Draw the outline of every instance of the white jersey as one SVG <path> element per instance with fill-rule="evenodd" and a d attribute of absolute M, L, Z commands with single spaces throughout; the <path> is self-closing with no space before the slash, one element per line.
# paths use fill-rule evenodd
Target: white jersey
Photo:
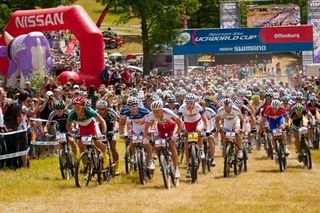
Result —
<path fill-rule="evenodd" d="M 239 108 L 234 105 L 233 104 L 231 112 L 229 113 L 226 112 L 223 106 L 219 108 L 217 115 L 218 116 L 219 116 L 223 119 L 228 120 L 232 120 L 240 118 L 241 114 L 241 112 Z"/>
<path fill-rule="evenodd" d="M 206 109 L 205 114 L 208 120 L 208 125 L 209 125 L 207 130 L 210 131 L 212 131 L 214 129 L 215 125 L 215 120 L 216 114 L 214 110 L 209 107 L 206 107 Z"/>
<path fill-rule="evenodd" d="M 175 121 L 178 117 L 173 111 L 167 108 L 163 108 L 163 117 L 161 118 L 157 118 L 152 111 L 148 116 L 147 119 L 148 123 L 149 122 L 157 121 L 158 125 L 160 123 L 166 123 L 172 121 L 176 122 Z"/>
<path fill-rule="evenodd" d="M 201 115 L 204 114 L 204 109 L 197 103 L 196 102 L 192 111 L 190 111 L 187 109 L 187 105 L 185 103 L 179 108 L 178 115 L 182 117 L 184 117 L 184 122 L 191 122 L 189 123 L 195 122 L 201 119 Z"/>

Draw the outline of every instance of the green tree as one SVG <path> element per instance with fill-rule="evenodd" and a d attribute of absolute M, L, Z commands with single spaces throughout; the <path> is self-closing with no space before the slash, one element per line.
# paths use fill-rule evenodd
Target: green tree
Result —
<path fill-rule="evenodd" d="M 185 11 L 188 11 L 187 16 L 192 16 L 198 9 L 200 5 L 198 0 L 117 0 L 118 6 L 122 8 L 124 13 L 121 16 L 119 21 L 123 23 L 128 22 L 132 18 L 139 18 L 141 21 L 141 26 L 143 46 L 143 69 L 145 75 L 149 75 L 150 69 L 150 55 L 152 51 L 161 49 L 164 47 L 174 44 L 174 35 L 180 32 L 183 26 L 183 19 L 185 16 Z M 96 0 L 98 2 L 107 3 L 103 0 Z"/>
<path fill-rule="evenodd" d="M 219 28 L 220 26 L 220 11 L 219 0 L 200 0 L 198 1 L 202 4 L 201 5 L 198 11 L 192 16 L 191 15 L 188 21 L 188 27 L 191 28 Z"/>
<path fill-rule="evenodd" d="M 46 8 L 55 7 L 61 5 L 69 5 L 75 2 L 77 0 L 0 0 L 0 33 L 3 33 L 3 31 L 7 23 L 10 18 L 11 13 L 12 13 L 17 10 L 25 10 L 39 8 Z"/>

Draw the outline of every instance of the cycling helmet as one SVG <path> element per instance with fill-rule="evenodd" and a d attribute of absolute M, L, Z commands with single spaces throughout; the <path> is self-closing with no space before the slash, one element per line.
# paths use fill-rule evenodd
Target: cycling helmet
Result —
<path fill-rule="evenodd" d="M 152 101 L 155 101 L 160 99 L 160 97 L 156 94 L 155 93 L 152 97 Z"/>
<path fill-rule="evenodd" d="M 288 103 L 290 99 L 289 96 L 284 96 L 283 95 L 282 100 L 284 103 Z"/>
<path fill-rule="evenodd" d="M 127 104 L 129 107 L 134 106 L 138 106 L 139 101 L 136 97 L 132 96 L 130 96 L 127 101 Z"/>
<path fill-rule="evenodd" d="M 280 94 L 276 92 L 273 94 L 273 98 L 278 99 L 280 98 Z"/>
<path fill-rule="evenodd" d="M 91 100 L 90 99 L 86 99 L 85 104 L 85 106 L 87 106 L 91 107 Z"/>
<path fill-rule="evenodd" d="M 54 109 L 57 110 L 61 110 L 65 109 L 66 105 L 66 104 L 63 100 L 59 100 L 55 102 L 54 105 Z"/>
<path fill-rule="evenodd" d="M 96 105 L 96 108 L 100 109 L 101 108 L 107 108 L 108 106 L 108 102 L 104 100 L 99 100 Z"/>
<path fill-rule="evenodd" d="M 231 98 L 227 98 L 225 99 L 224 99 L 223 103 L 224 107 L 225 107 L 229 106 L 233 104 L 233 102 Z"/>
<path fill-rule="evenodd" d="M 247 90 L 246 92 L 246 96 L 249 97 L 253 96 L 252 95 L 252 94 L 251 90 Z"/>
<path fill-rule="evenodd" d="M 301 99 L 303 97 L 303 93 L 301 92 L 297 92 L 296 94 L 296 98 L 300 97 Z"/>
<path fill-rule="evenodd" d="M 209 102 L 211 101 L 211 97 L 209 95 L 205 95 L 207 96 L 204 96 L 203 100 Z"/>
<path fill-rule="evenodd" d="M 272 100 L 271 104 L 272 108 L 276 109 L 280 108 L 281 103 L 280 100 L 276 99 L 275 99 L 273 100 Z"/>
<path fill-rule="evenodd" d="M 176 101 L 176 100 L 175 96 L 171 95 L 172 96 L 169 96 L 167 100 L 169 104 L 170 103 L 175 103 Z"/>
<path fill-rule="evenodd" d="M 281 94 L 284 94 L 285 93 L 285 89 L 281 87 L 279 90 L 280 95 Z"/>
<path fill-rule="evenodd" d="M 76 104 L 85 105 L 86 100 L 87 99 L 82 96 L 78 96 L 73 99 L 73 104 Z"/>
<path fill-rule="evenodd" d="M 316 97 L 314 96 L 310 96 L 309 99 L 310 102 L 316 102 Z"/>
<path fill-rule="evenodd" d="M 150 106 L 150 109 L 153 110 L 158 110 L 163 108 L 163 104 L 161 100 L 157 100 L 157 101 L 152 102 Z"/>
<path fill-rule="evenodd" d="M 242 89 L 239 89 L 237 93 L 239 97 L 240 95 L 241 97 L 246 95 L 246 91 Z"/>
<path fill-rule="evenodd" d="M 303 110 L 303 106 L 299 103 L 295 105 L 295 109 L 296 113 L 297 111 L 301 112 Z"/>
<path fill-rule="evenodd" d="M 260 96 L 258 95 L 253 95 L 251 98 L 251 100 L 260 100 Z"/>
<path fill-rule="evenodd" d="M 190 93 L 188 94 L 187 94 L 185 99 L 186 103 L 194 103 L 196 100 L 196 96 L 194 94 Z"/>
<path fill-rule="evenodd" d="M 239 99 L 236 99 L 238 100 L 234 100 L 236 101 L 234 102 L 237 107 L 239 107 L 243 106 L 243 101 Z"/>
<path fill-rule="evenodd" d="M 272 92 L 268 92 L 270 91 L 266 92 L 265 97 L 266 98 L 272 98 L 273 96 Z"/>
<path fill-rule="evenodd" d="M 131 95 L 134 96 L 138 95 L 138 90 L 135 88 L 133 88 L 131 92 Z"/>

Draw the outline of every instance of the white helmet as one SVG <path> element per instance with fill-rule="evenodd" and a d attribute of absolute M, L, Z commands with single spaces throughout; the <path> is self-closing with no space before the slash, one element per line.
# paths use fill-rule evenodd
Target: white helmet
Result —
<path fill-rule="evenodd" d="M 272 100 L 271 104 L 272 108 L 278 109 L 279 108 L 281 104 L 280 100 L 276 99 L 275 99 L 273 100 Z"/>
<path fill-rule="evenodd" d="M 163 108 L 163 104 L 161 100 L 156 100 L 158 101 L 153 101 L 150 106 L 150 109 L 153 110 L 158 110 Z"/>

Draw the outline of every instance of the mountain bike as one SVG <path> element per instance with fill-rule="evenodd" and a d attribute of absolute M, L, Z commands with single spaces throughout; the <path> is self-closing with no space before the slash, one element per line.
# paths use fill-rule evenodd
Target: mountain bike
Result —
<path fill-rule="evenodd" d="M 233 167 L 234 171 L 235 176 L 236 175 L 240 174 L 240 173 L 242 169 L 242 160 L 237 158 L 237 155 L 238 149 L 235 143 L 235 132 L 231 131 L 227 131 L 226 133 L 225 131 L 225 139 L 226 139 L 224 151 L 224 177 L 229 177 L 231 168 Z"/>
<path fill-rule="evenodd" d="M 182 135 L 183 134 L 180 134 L 177 139 L 176 142 L 176 147 L 178 155 L 178 162 L 180 165 L 183 161 L 184 155 L 184 141 Z"/>
<path fill-rule="evenodd" d="M 208 142 L 208 137 L 213 133 L 209 132 L 206 132 L 205 134 L 204 132 L 203 143 L 205 158 L 203 159 L 201 159 L 202 171 L 203 174 L 207 174 L 211 170 L 211 166 L 210 162 L 211 158 L 210 148 Z"/>
<path fill-rule="evenodd" d="M 154 171 L 147 168 L 146 154 L 144 149 L 142 141 L 143 141 L 143 136 L 141 135 L 132 135 L 134 136 L 129 136 L 128 138 L 135 146 L 135 152 L 133 156 L 133 162 L 137 169 L 139 174 L 139 180 L 142 185 L 144 185 L 146 182 L 146 176 L 150 179 L 154 178 L 153 177 Z"/>
<path fill-rule="evenodd" d="M 96 136 L 80 136 L 81 140 L 86 147 L 86 151 L 82 152 L 79 157 L 75 164 L 75 183 L 77 187 L 81 187 L 88 186 L 89 183 L 96 175 L 99 186 L 102 182 L 102 178 L 101 176 L 103 172 L 103 156 L 101 150 L 100 150 L 94 145 L 94 141 L 98 140 L 100 138 Z M 81 170 L 80 166 L 81 162 L 86 162 L 83 170 L 81 172 Z M 83 173 L 82 175 L 80 174 Z"/>
<path fill-rule="evenodd" d="M 113 141 L 112 140 L 112 138 L 115 133 L 115 131 L 110 131 L 105 135 L 103 135 L 99 136 L 99 138 L 106 147 L 106 152 L 109 157 L 109 166 L 105 169 L 102 172 L 103 178 L 106 183 L 109 183 L 111 179 L 111 177 L 114 178 L 115 176 L 115 163 L 113 162 L 110 145 L 109 142 Z"/>
<path fill-rule="evenodd" d="M 272 134 L 275 141 L 275 159 L 278 164 L 279 164 L 279 168 L 281 172 L 285 171 L 287 166 L 286 156 L 284 146 L 282 139 L 282 134 L 283 134 L 281 129 L 274 129 L 273 131 L 272 129 Z"/>
<path fill-rule="evenodd" d="M 300 150 L 298 158 L 299 162 L 303 162 L 304 166 L 305 166 L 309 169 L 312 169 L 312 162 L 310 148 L 309 148 L 307 136 L 306 136 L 308 131 L 307 127 L 301 127 L 298 129 L 300 141 Z"/>
<path fill-rule="evenodd" d="M 169 150 L 169 142 L 173 139 L 169 138 L 165 138 L 167 139 L 159 139 L 155 140 L 155 148 L 159 148 L 158 153 L 158 157 L 160 166 L 165 188 L 169 189 L 171 188 L 171 184 L 172 182 L 173 186 L 177 186 L 179 183 L 179 179 L 175 177 L 175 171 L 174 164 L 173 164 L 171 152 Z"/>
<path fill-rule="evenodd" d="M 249 155 L 249 145 L 248 134 L 250 133 L 246 132 L 245 133 L 243 136 L 242 140 L 243 152 L 243 156 L 242 160 L 243 162 L 243 166 L 244 172 L 247 172 L 247 163 Z"/>
<path fill-rule="evenodd" d="M 312 132 L 313 137 L 312 141 L 314 149 L 319 150 L 320 133 L 320 122 L 318 119 L 314 125 L 311 125 Z"/>
<path fill-rule="evenodd" d="M 189 152 L 188 167 L 190 168 L 192 183 L 195 183 L 197 180 L 197 171 L 199 167 L 199 158 L 197 145 L 198 139 L 198 133 L 194 132 L 190 132 L 192 133 L 187 133 L 187 137 L 188 147 Z"/>
<path fill-rule="evenodd" d="M 265 150 L 269 159 L 273 160 L 274 159 L 273 156 L 273 149 L 271 137 L 271 133 L 270 133 L 269 129 L 266 128 L 264 135 L 263 134 L 264 146 Z"/>
<path fill-rule="evenodd" d="M 60 143 L 61 147 L 61 148 L 59 151 L 59 163 L 61 175 L 63 179 L 70 179 L 70 177 L 74 176 L 74 166 L 71 153 L 70 152 L 69 143 L 68 138 L 66 133 L 57 133 L 56 136 L 56 140 Z"/>

